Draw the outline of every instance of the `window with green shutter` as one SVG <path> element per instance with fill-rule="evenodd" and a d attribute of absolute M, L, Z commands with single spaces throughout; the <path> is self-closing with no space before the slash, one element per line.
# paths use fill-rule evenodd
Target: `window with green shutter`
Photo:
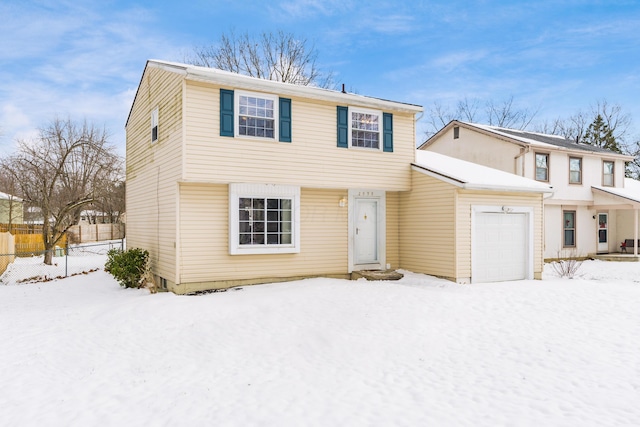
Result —
<path fill-rule="evenodd" d="M 220 89 L 220 136 L 234 137 L 234 91 L 232 90 Z"/>
<path fill-rule="evenodd" d="M 291 129 L 291 99 L 285 98 L 279 98 L 279 116 L 280 120 L 279 127 L 279 142 L 292 142 Z"/>
<path fill-rule="evenodd" d="M 384 113 L 374 110 L 369 110 L 356 107 L 351 107 L 337 106 L 337 146 L 341 148 L 361 148 L 366 149 L 381 150 L 385 152 L 393 152 L 393 116 L 389 113 Z"/>

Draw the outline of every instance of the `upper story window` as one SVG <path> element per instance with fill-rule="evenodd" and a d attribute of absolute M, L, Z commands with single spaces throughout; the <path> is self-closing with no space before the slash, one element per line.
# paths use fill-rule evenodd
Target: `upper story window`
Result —
<path fill-rule="evenodd" d="M 247 93 L 236 91 L 237 101 L 237 134 L 243 136 L 273 139 L 276 137 L 277 97 L 268 95 Z"/>
<path fill-rule="evenodd" d="M 157 107 L 152 111 L 151 116 L 151 141 L 152 143 L 157 142 L 158 138 L 158 109 Z"/>
<path fill-rule="evenodd" d="M 353 147 L 380 149 L 382 116 L 381 112 L 354 109 L 350 109 L 350 145 Z"/>
<path fill-rule="evenodd" d="M 614 186 L 614 162 L 612 161 L 603 161 L 603 186 Z"/>
<path fill-rule="evenodd" d="M 459 139 L 460 130 L 459 126 L 454 126 L 453 131 L 453 139 Z"/>
<path fill-rule="evenodd" d="M 575 157 L 569 157 L 569 184 L 582 184 L 582 159 Z"/>
<path fill-rule="evenodd" d="M 292 143 L 292 108 L 291 99 L 279 97 L 274 95 L 240 91 L 236 91 L 228 89 L 220 89 L 220 136 L 229 137 L 241 136 L 243 137 Z"/>
<path fill-rule="evenodd" d="M 337 147 L 344 148 L 358 147 L 392 153 L 394 150 L 394 139 L 393 135 L 394 121 L 393 114 L 390 113 L 344 106 L 337 106 Z"/>
<path fill-rule="evenodd" d="M 543 153 L 535 153 L 535 179 L 539 181 L 545 181 L 545 182 L 549 181 L 549 154 Z"/>

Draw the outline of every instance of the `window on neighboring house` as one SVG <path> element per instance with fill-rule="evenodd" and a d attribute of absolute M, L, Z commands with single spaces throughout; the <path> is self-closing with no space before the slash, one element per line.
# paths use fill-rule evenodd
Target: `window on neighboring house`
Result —
<path fill-rule="evenodd" d="M 603 185 L 606 186 L 614 186 L 614 162 L 612 161 L 604 161 L 603 164 Z"/>
<path fill-rule="evenodd" d="M 293 186 L 249 184 L 230 184 L 230 191 L 231 196 L 230 205 L 230 254 L 293 253 L 299 252 L 299 206 L 300 188 Z"/>
<path fill-rule="evenodd" d="M 459 136 L 460 130 L 459 126 L 455 126 L 453 129 L 453 139 L 459 139 Z"/>
<path fill-rule="evenodd" d="M 277 97 L 264 94 L 255 94 L 236 91 L 237 101 L 237 134 L 242 136 L 275 139 L 277 134 Z"/>
<path fill-rule="evenodd" d="M 151 142 L 153 143 L 157 141 L 158 139 L 158 109 L 157 107 L 152 111 L 151 116 Z"/>
<path fill-rule="evenodd" d="M 569 160 L 569 184 L 582 184 L 582 158 L 570 157 Z"/>
<path fill-rule="evenodd" d="M 563 229 L 564 233 L 563 242 L 563 247 L 575 247 L 576 245 L 575 239 L 576 235 L 575 221 L 576 213 L 575 211 L 563 211 Z"/>
<path fill-rule="evenodd" d="M 350 109 L 350 145 L 353 147 L 380 149 L 382 114 L 379 112 L 354 109 Z"/>
<path fill-rule="evenodd" d="M 545 181 L 545 182 L 549 181 L 549 155 L 545 153 L 535 153 L 535 179 L 539 181 Z"/>

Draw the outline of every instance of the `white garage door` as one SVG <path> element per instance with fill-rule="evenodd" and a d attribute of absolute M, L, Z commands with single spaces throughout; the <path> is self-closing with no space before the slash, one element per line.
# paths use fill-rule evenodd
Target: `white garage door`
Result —
<path fill-rule="evenodd" d="M 528 215 L 524 213 L 512 213 L 476 212 L 474 224 L 472 266 L 472 279 L 474 283 L 497 281 L 519 280 L 527 278 L 528 253 L 527 246 Z"/>

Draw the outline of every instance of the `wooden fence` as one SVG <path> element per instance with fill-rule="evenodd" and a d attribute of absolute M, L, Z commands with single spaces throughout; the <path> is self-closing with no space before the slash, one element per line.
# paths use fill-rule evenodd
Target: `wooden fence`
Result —
<path fill-rule="evenodd" d="M 15 242 L 15 253 L 19 256 L 28 256 L 42 252 L 45 249 L 42 234 L 14 234 Z M 63 248 L 66 246 L 67 240 L 67 236 L 65 233 L 56 246 Z"/>
<path fill-rule="evenodd" d="M 10 225 L 5 223 L 0 225 L 0 232 L 10 232 L 15 235 L 20 234 L 41 234 L 43 227 L 41 224 L 12 224 Z"/>
<path fill-rule="evenodd" d="M 68 232 L 70 243 L 82 243 L 121 239 L 125 237 L 125 224 L 119 223 L 114 224 L 98 224 L 76 225 L 69 228 Z"/>
<path fill-rule="evenodd" d="M 0 275 L 6 271 L 8 265 L 13 262 L 15 258 L 14 254 L 15 250 L 14 243 L 14 236 L 7 232 L 2 232 L 0 235 Z"/>

